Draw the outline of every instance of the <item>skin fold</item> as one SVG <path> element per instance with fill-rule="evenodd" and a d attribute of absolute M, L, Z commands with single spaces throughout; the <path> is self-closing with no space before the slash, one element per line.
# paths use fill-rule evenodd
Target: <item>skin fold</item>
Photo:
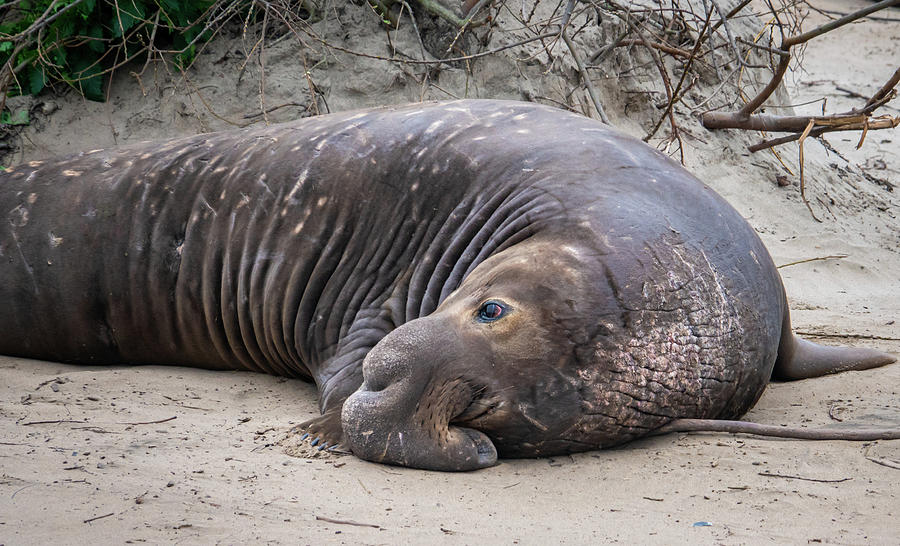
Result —
<path fill-rule="evenodd" d="M 345 447 L 366 460 L 441 470 L 467 470 L 492 465 L 500 457 L 531 457 L 610 447 L 637 438 L 680 418 L 735 419 L 754 405 L 771 377 L 799 378 L 886 364 L 894 359 L 877 351 L 823 347 L 792 336 L 782 281 L 756 233 L 725 201 L 679 166 L 645 144 L 581 116 L 534 104 L 503 101 L 455 101 L 322 116 L 274 126 L 142 144 L 23 164 L 0 175 L 0 302 L 0 354 L 92 364 L 167 364 L 255 371 L 314 380 L 319 390 L 322 416 L 306 425 L 316 445 Z"/>

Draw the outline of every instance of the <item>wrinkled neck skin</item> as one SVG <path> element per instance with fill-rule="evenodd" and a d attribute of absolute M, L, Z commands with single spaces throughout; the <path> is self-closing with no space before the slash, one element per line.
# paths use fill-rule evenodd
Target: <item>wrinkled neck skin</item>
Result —
<path fill-rule="evenodd" d="M 760 355 L 755 336 L 768 335 L 777 341 L 777 331 L 766 332 L 764 321 L 755 321 L 756 311 L 730 299 L 709 265 L 676 249 L 656 256 L 659 262 L 644 264 L 659 281 L 632 283 L 629 274 L 612 273 L 610 264 L 622 259 L 608 248 L 560 243 L 553 234 L 539 234 L 484 261 L 431 315 L 405 324 L 387 335 L 368 355 L 363 365 L 364 383 L 344 404 L 342 419 L 345 437 L 355 455 L 371 460 L 439 470 L 466 470 L 491 465 L 497 456 L 522 457 L 561 454 L 609 447 L 637 438 L 679 417 L 734 418 L 750 408 L 764 388 L 776 352 Z M 500 302 L 507 311 L 503 318 L 485 324 L 477 315 L 485 301 Z"/>
<path fill-rule="evenodd" d="M 319 155 L 308 165 L 308 180 L 321 168 L 321 183 L 307 186 L 315 193 L 304 202 L 315 200 L 316 206 L 350 212 L 321 226 L 314 210 L 308 221 L 318 236 L 316 264 L 300 301 L 284 301 L 285 309 L 300 308 L 294 327 L 307 335 L 296 343 L 321 392 L 321 412 L 339 411 L 345 398 L 355 391 L 363 381 L 362 362 L 369 351 L 396 327 L 429 314 L 485 259 L 534 235 L 545 221 L 560 216 L 560 203 L 541 186 L 541 176 L 522 174 L 533 161 L 524 148 L 513 163 L 479 156 L 478 149 L 492 137 L 493 125 L 463 107 L 448 106 L 443 112 L 426 115 L 410 107 L 399 124 L 380 121 L 377 114 L 344 120 L 327 120 L 329 126 L 320 129 L 326 141 L 315 140 Z M 305 222 L 297 237 L 307 237 L 309 226 Z M 341 176 L 340 184 L 331 183 L 330 176 Z"/>

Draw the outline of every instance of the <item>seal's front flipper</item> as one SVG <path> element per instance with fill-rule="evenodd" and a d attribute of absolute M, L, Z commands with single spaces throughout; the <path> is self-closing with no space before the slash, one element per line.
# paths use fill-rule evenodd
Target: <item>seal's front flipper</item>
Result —
<path fill-rule="evenodd" d="M 850 370 L 863 370 L 882 366 L 898 360 L 891 355 L 873 349 L 861 348 L 825 346 L 802 339 L 789 332 L 783 332 L 778 355 L 773 372 L 773 377 L 777 379 L 792 380 L 810 378 Z"/>
<path fill-rule="evenodd" d="M 341 423 L 341 406 L 339 405 L 327 411 L 323 415 L 300 424 L 298 428 L 304 431 L 303 440 L 308 440 L 312 446 L 320 449 L 331 449 L 340 448 L 347 445 L 344 436 Z"/>

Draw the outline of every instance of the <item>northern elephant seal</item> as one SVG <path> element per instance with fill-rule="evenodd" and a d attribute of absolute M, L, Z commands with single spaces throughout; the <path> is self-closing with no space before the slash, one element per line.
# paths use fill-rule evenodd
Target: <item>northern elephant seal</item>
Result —
<path fill-rule="evenodd" d="M 330 445 L 341 442 L 362 458 L 425 468 L 460 470 L 492 465 L 498 456 L 548 455 L 612 446 L 646 434 L 678 418 L 732 419 L 751 408 L 772 376 L 807 377 L 842 369 L 860 369 L 892 362 L 891 356 L 869 350 L 821 347 L 793 337 L 780 276 L 757 235 L 731 206 L 675 163 L 644 144 L 584 117 L 539 105 L 498 101 L 461 101 L 322 116 L 276 126 L 141 144 L 20 165 L 0 177 L 0 302 L 0 353 L 69 362 L 179 364 L 215 369 L 242 369 L 313 379 L 319 388 L 322 417 L 308 424 L 311 432 Z"/>

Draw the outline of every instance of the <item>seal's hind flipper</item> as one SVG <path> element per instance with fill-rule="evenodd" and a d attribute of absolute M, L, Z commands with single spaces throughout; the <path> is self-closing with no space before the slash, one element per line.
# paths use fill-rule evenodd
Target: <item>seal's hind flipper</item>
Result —
<path fill-rule="evenodd" d="M 883 366 L 897 361 L 896 357 L 877 350 L 865 348 L 839 347 L 822 345 L 800 338 L 793 334 L 787 300 L 785 295 L 780 339 L 777 356 L 772 375 L 773 379 L 786 380 L 798 380 L 851 370 L 863 370 Z"/>
<path fill-rule="evenodd" d="M 788 380 L 802 379 L 851 370 L 863 370 L 882 366 L 898 360 L 891 355 L 873 349 L 863 348 L 825 346 L 800 338 L 789 332 L 783 332 L 783 337 L 773 372 L 773 378 Z"/>

